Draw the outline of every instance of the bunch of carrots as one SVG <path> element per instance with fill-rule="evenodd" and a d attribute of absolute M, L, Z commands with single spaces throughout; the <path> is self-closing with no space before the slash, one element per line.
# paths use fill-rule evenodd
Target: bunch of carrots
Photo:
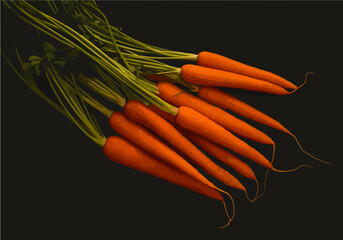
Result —
<path fill-rule="evenodd" d="M 275 143 L 269 136 L 246 122 L 234 116 L 230 112 L 289 134 L 296 140 L 302 151 L 320 161 L 325 162 L 306 152 L 300 145 L 296 137 L 279 122 L 226 92 L 224 88 L 231 88 L 276 95 L 288 95 L 300 88 L 303 84 L 297 87 L 289 81 L 273 73 L 247 65 L 217 54 L 205 51 L 196 54 L 174 51 L 150 45 L 134 39 L 123 33 L 117 28 L 110 25 L 105 15 L 98 7 L 95 1 L 45 2 L 52 13 L 47 13 L 25 1 L 9 1 L 4 3 L 15 14 L 27 23 L 58 42 L 64 44 L 64 48 L 57 49 L 50 43 L 43 43 L 45 56 L 31 56 L 26 63 L 22 61 L 18 51 L 16 50 L 23 73 L 18 70 L 2 51 L 3 56 L 17 74 L 31 89 L 75 124 L 92 140 L 102 148 L 105 155 L 113 161 L 126 166 L 149 174 L 203 195 L 223 202 L 229 221 L 225 226 L 229 225 L 235 214 L 234 200 L 228 192 L 232 188 L 242 190 L 251 202 L 260 197 L 257 178 L 248 161 L 253 161 L 265 169 L 280 172 L 293 171 L 305 165 L 301 165 L 294 169 L 280 170 L 273 166 Z M 117 136 L 105 137 L 89 107 L 103 113 Z M 248 144 L 245 139 L 273 146 L 273 157 L 269 160 L 256 149 Z M 250 198 L 243 183 L 229 171 L 234 171 L 244 178 L 254 180 L 257 185 L 255 196 Z M 87 75 L 80 71 L 68 71 L 63 67 L 74 62 L 86 69 L 91 66 L 92 73 Z M 194 63 L 175 67 L 164 62 L 170 60 L 186 60 Z M 111 102 L 123 110 L 118 111 L 108 108 L 96 98 Z M 228 196 L 232 202 L 231 214 L 228 213 L 223 196 Z M 209 176 L 215 178 L 228 187 L 217 187 L 211 182 Z M 40 86 L 41 81 L 46 81 L 51 88 L 42 90 Z M 229 170 L 216 164 L 209 156 L 223 163 Z M 79 59 L 80 54 L 87 57 L 86 64 Z M 75 24 L 68 25 L 62 21 L 66 18 Z M 205 174 L 200 173 L 198 169 L 202 170 Z"/>

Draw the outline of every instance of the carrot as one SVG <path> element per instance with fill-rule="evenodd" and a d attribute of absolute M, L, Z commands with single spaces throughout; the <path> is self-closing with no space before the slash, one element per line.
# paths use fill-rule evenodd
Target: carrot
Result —
<path fill-rule="evenodd" d="M 250 66 L 217 54 L 205 51 L 198 53 L 198 59 L 197 63 L 200 65 L 205 67 L 218 69 L 235 73 L 248 76 L 250 77 L 267 81 L 285 88 L 294 89 L 298 88 L 294 84 L 287 80 L 273 73 Z"/>
<path fill-rule="evenodd" d="M 216 69 L 209 68 L 197 65 L 187 64 L 181 67 L 181 77 L 186 81 L 193 84 L 209 86 L 225 87 L 234 88 L 265 93 L 277 95 L 287 95 L 291 93 L 279 86 L 266 81 L 261 80 L 239 74 Z"/>
<path fill-rule="evenodd" d="M 303 149 L 295 135 L 287 129 L 280 123 L 274 119 L 265 114 L 231 95 L 220 90 L 216 88 L 204 86 L 199 89 L 198 96 L 204 100 L 217 106 L 223 109 L 232 111 L 245 117 L 252 120 L 273 128 L 284 132 L 288 134 L 293 137 L 296 141 L 301 150 L 306 154 L 315 159 L 324 163 L 328 163 L 314 156 L 307 152 Z"/>
<path fill-rule="evenodd" d="M 213 162 L 176 129 L 173 125 L 145 105 L 135 100 L 131 100 L 127 102 L 124 108 L 125 114 L 134 121 L 135 121 L 150 129 L 181 152 L 186 156 L 196 165 L 203 169 L 207 173 L 221 181 L 228 186 L 233 187 L 246 191 L 244 186 L 233 176 L 225 170 Z M 143 138 L 142 141 L 149 141 Z"/>
<path fill-rule="evenodd" d="M 214 157 L 232 168 L 240 174 L 246 178 L 253 179 L 255 175 L 252 169 L 245 163 L 233 154 L 227 151 L 222 147 L 196 134 L 186 130 L 178 128 L 182 134 L 192 141 L 195 144 Z M 159 109 L 155 105 L 151 104 L 150 109 L 151 109 L 160 115 L 173 124 L 174 124 L 175 120 L 174 116 Z"/>
<path fill-rule="evenodd" d="M 243 176 L 249 179 L 254 179 L 255 175 L 253 171 L 250 166 L 241 160 L 233 154 L 226 150 L 222 147 L 206 139 L 201 137 L 198 135 L 188 131 L 182 131 L 183 134 L 195 144 L 215 158 L 229 166 Z"/>
<path fill-rule="evenodd" d="M 193 109 L 186 107 L 181 106 L 179 109 L 178 115 L 176 116 L 174 121 L 176 125 L 190 132 L 195 133 L 200 136 L 224 147 L 226 147 L 239 154 L 252 160 L 261 165 L 265 167 L 274 169 L 268 160 L 261 154 L 256 150 L 243 141 L 224 129 L 224 128 L 212 121 L 205 116 L 201 114 Z M 153 110 L 156 107 L 152 107 Z"/>
<path fill-rule="evenodd" d="M 157 107 L 153 104 L 152 104 L 148 107 L 159 115 L 161 116 L 169 122 L 174 125 L 175 121 L 175 116 L 174 116 L 171 114 L 164 111 Z"/>
<path fill-rule="evenodd" d="M 180 132 L 195 144 L 214 157 L 232 168 L 240 174 L 245 177 L 254 180 L 256 184 L 257 188 L 255 198 L 251 200 L 248 195 L 247 191 L 245 191 L 246 195 L 249 201 L 253 202 L 262 195 L 258 196 L 259 184 L 255 175 L 252 169 L 245 163 L 237 157 L 223 148 L 216 144 L 191 132 L 181 128 L 180 126 L 177 126 Z M 150 108 L 157 113 L 173 124 L 175 123 L 175 117 L 171 114 L 167 113 L 162 110 L 151 104 Z"/>
<path fill-rule="evenodd" d="M 191 94 L 186 92 L 179 94 L 183 90 L 170 83 L 166 82 L 161 82 L 156 86 L 158 86 L 159 96 L 166 101 L 173 105 L 178 107 L 182 106 L 186 106 L 191 108 L 202 114 L 225 128 L 229 131 L 233 133 L 251 140 L 261 143 L 266 144 L 270 144 L 275 145 L 272 139 L 262 132 L 245 122 L 239 119 L 225 111 L 199 98 L 198 98 Z"/>
<path fill-rule="evenodd" d="M 272 167 L 269 161 L 260 153 L 245 142 L 238 138 L 228 131 L 221 126 L 210 120 L 210 119 L 191 108 L 182 106 L 179 108 L 179 112 L 176 118 L 176 124 L 181 127 L 189 131 L 193 132 L 222 146 L 228 148 L 237 153 L 254 161 L 264 167 L 270 168 Z"/>
<path fill-rule="evenodd" d="M 212 87 L 204 86 L 199 89 L 198 96 L 202 99 L 219 107 L 225 110 L 229 110 L 247 118 L 260 123 L 266 125 L 284 132 L 289 134 L 290 132 L 282 125 L 277 121 L 265 114 L 259 111 L 251 106 L 236 98 L 229 94 L 224 92 L 219 89 Z"/>
<path fill-rule="evenodd" d="M 111 128 L 123 137 L 128 140 L 135 143 L 136 145 L 172 166 L 183 172 L 191 176 L 210 187 L 217 188 L 202 175 L 191 165 L 185 160 L 172 150 L 149 131 L 149 130 L 126 117 L 123 112 L 117 112 L 113 113 L 109 120 Z"/>
<path fill-rule="evenodd" d="M 103 151 L 106 156 L 113 161 L 125 166 L 132 168 L 139 171 L 144 172 L 156 177 L 161 178 L 169 182 L 185 188 L 211 198 L 223 201 L 223 199 L 220 193 L 214 189 L 196 180 L 188 175 L 182 173 L 176 169 L 169 166 L 140 148 L 126 140 L 118 136 L 110 136 L 106 141 L 104 146 Z"/>
<path fill-rule="evenodd" d="M 251 200 L 246 191 L 246 196 L 249 201 L 253 202 L 262 195 L 258 196 L 259 188 L 259 184 L 254 172 L 253 171 L 250 166 L 238 158 L 238 157 L 226 150 L 222 147 L 198 135 L 188 131 L 180 129 L 183 134 L 195 144 L 209 154 L 220 161 L 224 163 L 233 169 L 241 175 L 247 178 L 255 181 L 257 187 L 256 191 L 255 198 Z"/>

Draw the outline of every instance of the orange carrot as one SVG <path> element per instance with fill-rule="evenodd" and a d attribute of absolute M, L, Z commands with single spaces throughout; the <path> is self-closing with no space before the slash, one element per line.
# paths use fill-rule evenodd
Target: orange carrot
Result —
<path fill-rule="evenodd" d="M 259 188 L 259 184 L 257 179 L 253 171 L 250 166 L 238 158 L 238 157 L 226 150 L 222 147 L 198 135 L 186 130 L 179 128 L 182 133 L 196 145 L 215 158 L 224 163 L 246 178 L 254 180 L 256 184 L 256 191 L 254 199 L 250 199 L 247 192 L 245 192 L 247 197 L 249 201 L 253 202 L 260 197 L 263 193 L 258 197 Z"/>
<path fill-rule="evenodd" d="M 298 88 L 294 84 L 287 80 L 277 75 L 270 72 L 253 67 L 239 62 L 217 54 L 205 51 L 198 53 L 198 59 L 197 63 L 202 66 L 210 68 L 218 69 L 235 73 L 248 76 L 250 77 L 267 81 L 285 88 L 294 89 Z"/>
<path fill-rule="evenodd" d="M 153 104 L 152 104 L 148 107 L 152 110 L 161 116 L 169 122 L 174 125 L 175 121 L 175 116 L 174 116 L 171 114 L 164 111 L 157 107 Z"/>
<path fill-rule="evenodd" d="M 158 85 L 159 95 L 162 99 L 171 104 L 178 107 L 182 106 L 186 106 L 191 108 L 204 115 L 225 128 L 229 131 L 233 133 L 260 143 L 266 144 L 270 144 L 275 145 L 272 139 L 262 132 L 245 122 L 239 119 L 225 111 L 187 92 L 183 92 L 182 94 L 178 94 L 183 90 L 170 83 L 166 82 L 159 82 Z"/>
<path fill-rule="evenodd" d="M 240 174 L 245 177 L 252 179 L 255 181 L 257 187 L 256 191 L 255 198 L 251 200 L 248 195 L 247 191 L 245 191 L 247 197 L 249 201 L 253 202 L 260 197 L 263 193 L 258 197 L 259 188 L 259 184 L 255 175 L 253 171 L 249 166 L 234 155 L 218 145 L 198 135 L 186 130 L 179 126 L 177 126 L 180 132 L 198 146 L 211 155 L 229 166 L 235 170 Z M 165 112 L 156 107 L 153 104 L 149 107 L 174 125 L 176 117 L 171 114 Z M 277 169 L 271 168 L 275 171 Z"/>
<path fill-rule="evenodd" d="M 199 89 L 198 96 L 204 100 L 217 106 L 223 109 L 232 111 L 245 117 L 252 120 L 273 128 L 284 132 L 288 134 L 294 138 L 300 148 L 304 153 L 317 160 L 324 163 L 329 163 L 322 160 L 312 155 L 303 149 L 295 135 L 287 129 L 280 123 L 274 119 L 265 114 L 231 95 L 220 90 L 216 88 L 204 86 Z"/>
<path fill-rule="evenodd" d="M 277 121 L 265 114 L 259 111 L 251 106 L 236 98 L 231 95 L 220 90 L 216 88 L 204 86 L 199 89 L 198 96 L 204 100 L 217 106 L 225 110 L 229 110 L 247 118 L 260 123 L 271 127 L 287 133 L 290 133 L 286 128 Z"/>
<path fill-rule="evenodd" d="M 216 69 L 209 68 L 197 65 L 187 64 L 181 67 L 181 75 L 184 80 L 190 83 L 200 85 L 210 86 L 225 87 L 234 88 L 265 93 L 277 95 L 287 95 L 291 93 L 279 86 L 266 81 L 261 80 L 239 74 Z"/>
<path fill-rule="evenodd" d="M 178 114 L 175 118 L 171 114 L 165 113 L 161 113 L 162 111 L 153 106 L 149 107 L 155 111 L 157 109 L 156 113 L 161 114 L 171 121 L 175 123 L 178 127 L 182 128 L 182 132 L 183 134 L 187 131 L 202 137 L 220 145 L 226 147 L 239 154 L 252 160 L 261 165 L 265 167 L 274 169 L 269 161 L 261 154 L 256 150 L 243 141 L 236 137 L 232 134 L 220 126 L 196 111 L 190 108 L 186 107 L 180 107 Z"/>
<path fill-rule="evenodd" d="M 223 199 L 219 192 L 215 190 L 187 175 L 182 173 L 159 160 L 140 148 L 126 140 L 118 136 L 112 136 L 107 139 L 103 148 L 104 154 L 111 160 L 120 164 L 149 174 L 190 190 L 211 198 L 223 201 Z"/>
<path fill-rule="evenodd" d="M 245 177 L 251 179 L 255 178 L 255 175 L 252 169 L 248 165 L 233 154 L 226 150 L 222 147 L 196 134 L 192 132 L 188 131 L 177 126 L 180 132 L 195 144 L 208 153 L 217 159 L 221 161 L 232 168 L 240 174 Z M 151 104 L 150 109 L 151 109 L 160 115 L 173 124 L 175 123 L 175 117 L 171 114 L 167 113 L 155 106 L 155 105 Z"/>
<path fill-rule="evenodd" d="M 127 102 L 124 108 L 125 114 L 134 121 L 135 121 L 150 129 L 181 152 L 186 156 L 196 165 L 212 176 L 223 182 L 225 184 L 232 187 L 246 191 L 244 186 L 233 176 L 225 170 L 213 162 L 176 129 L 175 127 L 162 117 L 145 105 L 139 102 L 140 101 L 131 100 Z M 142 141 L 149 141 L 143 138 Z"/>
<path fill-rule="evenodd" d="M 133 121 L 127 118 L 124 113 L 119 111 L 112 114 L 109 121 L 111 128 L 123 137 L 128 140 L 135 143 L 136 145 L 172 166 L 185 173 L 191 176 L 210 187 L 217 188 L 194 168 L 194 167 L 172 150 L 149 131 L 149 130 Z"/>
<path fill-rule="evenodd" d="M 228 131 L 205 116 L 191 108 L 181 106 L 175 122 L 177 125 L 187 130 L 197 134 L 207 139 L 224 147 L 226 147 L 237 153 L 254 161 L 262 166 L 269 168 L 273 168 L 272 167 L 271 163 L 260 153 L 255 149 L 250 146 L 245 142 L 238 138 Z"/>
<path fill-rule="evenodd" d="M 229 166 L 243 176 L 249 179 L 254 179 L 255 175 L 253 171 L 250 166 L 238 158 L 238 157 L 226 150 L 222 147 L 198 135 L 188 131 L 185 131 L 181 130 L 182 133 L 195 144 L 215 158 Z"/>

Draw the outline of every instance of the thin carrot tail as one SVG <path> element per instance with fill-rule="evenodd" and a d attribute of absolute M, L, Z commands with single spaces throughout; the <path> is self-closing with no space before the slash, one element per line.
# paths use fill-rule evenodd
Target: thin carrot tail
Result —
<path fill-rule="evenodd" d="M 297 170 L 301 168 L 302 167 L 307 167 L 312 169 L 314 167 L 304 164 L 302 164 L 297 167 L 293 169 L 288 169 L 284 170 L 276 169 L 276 168 L 272 166 L 272 167 L 267 169 L 264 181 L 264 188 L 266 191 L 266 186 L 267 178 L 269 171 L 272 170 L 276 172 L 281 172 L 283 173 L 288 172 L 292 172 Z M 272 156 L 271 165 L 272 165 L 274 160 L 275 154 L 275 144 L 273 144 L 273 152 Z M 296 139 L 294 135 L 292 133 L 291 135 Z M 308 154 L 308 153 L 303 150 L 304 152 Z M 324 161 L 319 159 L 319 161 Z M 300 144 L 299 145 L 301 148 Z M 311 154 L 310 156 L 312 156 Z"/>
<path fill-rule="evenodd" d="M 219 188 L 217 188 L 215 189 L 223 193 L 228 196 L 229 196 L 230 199 L 232 203 L 232 214 L 231 218 L 230 216 L 227 209 L 224 199 L 222 200 L 222 204 L 223 202 L 225 212 L 229 220 L 224 226 L 220 227 L 221 229 L 229 226 L 231 222 L 234 218 L 235 214 L 235 206 L 234 201 L 231 195 L 225 191 Z"/>
<path fill-rule="evenodd" d="M 256 195 L 256 193 L 254 198 L 250 198 L 246 190 L 244 191 L 247 199 L 251 204 L 255 201 Z"/>
<path fill-rule="evenodd" d="M 301 150 L 303 152 L 312 158 L 318 161 L 326 164 L 330 164 L 330 162 L 325 161 L 316 157 L 304 150 L 300 143 L 295 135 L 290 132 L 288 132 L 295 140 L 297 144 Z"/>
<path fill-rule="evenodd" d="M 270 170 L 270 168 L 268 168 L 266 172 L 266 174 L 264 180 L 264 192 L 262 194 L 266 191 L 266 186 L 268 174 Z M 275 157 L 275 150 L 276 148 L 275 143 L 271 146 L 273 146 L 273 149 L 271 161 L 271 165 L 272 165 Z"/>
<path fill-rule="evenodd" d="M 310 74 L 314 74 L 314 72 L 308 72 L 305 74 L 305 78 L 304 82 L 295 89 L 291 91 L 290 91 L 288 95 L 293 93 L 298 90 L 302 87 L 307 83 L 308 75 Z"/>
<path fill-rule="evenodd" d="M 260 195 L 258 195 L 259 191 L 259 185 L 258 181 L 256 177 L 254 177 L 253 180 L 254 180 L 256 185 L 256 189 L 255 196 L 252 198 L 249 197 L 247 191 L 245 190 L 246 197 L 251 204 L 253 204 L 255 200 L 256 200 L 261 197 L 264 193 L 264 192 Z"/>
<path fill-rule="evenodd" d="M 307 167 L 313 169 L 313 167 L 305 164 L 302 164 L 297 167 L 296 168 L 283 170 L 277 169 L 273 167 L 270 169 L 276 172 L 284 173 L 288 172 L 292 172 L 296 171 L 301 168 L 303 167 Z"/>
<path fill-rule="evenodd" d="M 257 189 L 256 190 L 256 194 L 254 199 L 252 203 L 254 203 L 254 201 L 255 201 L 261 197 L 266 191 L 266 189 L 262 190 L 264 191 L 259 195 L 258 196 L 259 188 L 259 183 L 256 177 L 255 176 L 254 180 L 256 183 Z"/>

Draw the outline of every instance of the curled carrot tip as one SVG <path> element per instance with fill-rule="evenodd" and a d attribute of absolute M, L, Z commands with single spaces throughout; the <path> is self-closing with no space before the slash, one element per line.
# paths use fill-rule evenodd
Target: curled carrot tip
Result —
<path fill-rule="evenodd" d="M 251 199 L 248 194 L 246 190 L 244 191 L 247 199 L 252 205 L 255 200 L 256 196 L 255 194 L 255 197 Z"/>
<path fill-rule="evenodd" d="M 289 132 L 289 133 L 295 140 L 297 144 L 301 150 L 303 152 L 312 158 L 318 161 L 326 164 L 330 164 L 330 162 L 325 161 L 316 157 L 304 150 L 300 143 L 294 134 L 293 134 Z"/>
<path fill-rule="evenodd" d="M 274 161 L 275 156 L 276 146 L 275 144 L 271 145 L 273 146 L 272 154 L 271 163 L 270 161 L 271 167 Z M 268 174 L 270 170 L 270 168 L 268 168 L 265 175 L 264 182 L 264 190 L 263 194 L 266 190 L 266 187 Z"/>
<path fill-rule="evenodd" d="M 255 176 L 254 180 L 256 184 L 257 188 L 256 187 L 256 192 L 255 197 L 252 203 L 261 197 L 266 191 L 266 189 L 264 189 L 264 191 L 260 194 L 258 196 L 259 188 L 259 184 L 257 179 Z"/>
<path fill-rule="evenodd" d="M 301 164 L 303 165 L 300 165 L 297 167 L 293 169 L 282 170 L 278 169 L 277 169 L 273 167 L 270 169 L 276 172 L 292 172 L 296 171 L 301 168 L 303 167 L 307 167 L 313 169 L 313 167 L 305 164 Z"/>
<path fill-rule="evenodd" d="M 226 205 L 224 199 L 222 199 L 222 201 L 227 218 L 228 216 L 229 221 L 225 225 L 220 227 L 222 229 L 228 227 L 233 219 L 234 219 L 235 213 L 235 206 L 234 201 L 231 195 L 225 191 L 218 188 L 217 190 L 227 195 L 230 199 L 232 203 L 232 217 L 230 217 L 229 213 L 228 213 Z"/>
<path fill-rule="evenodd" d="M 314 74 L 314 72 L 308 72 L 305 74 L 305 78 L 304 82 L 295 89 L 289 92 L 288 94 L 291 94 L 298 90 L 302 87 L 307 83 L 307 79 L 309 74 Z"/>

